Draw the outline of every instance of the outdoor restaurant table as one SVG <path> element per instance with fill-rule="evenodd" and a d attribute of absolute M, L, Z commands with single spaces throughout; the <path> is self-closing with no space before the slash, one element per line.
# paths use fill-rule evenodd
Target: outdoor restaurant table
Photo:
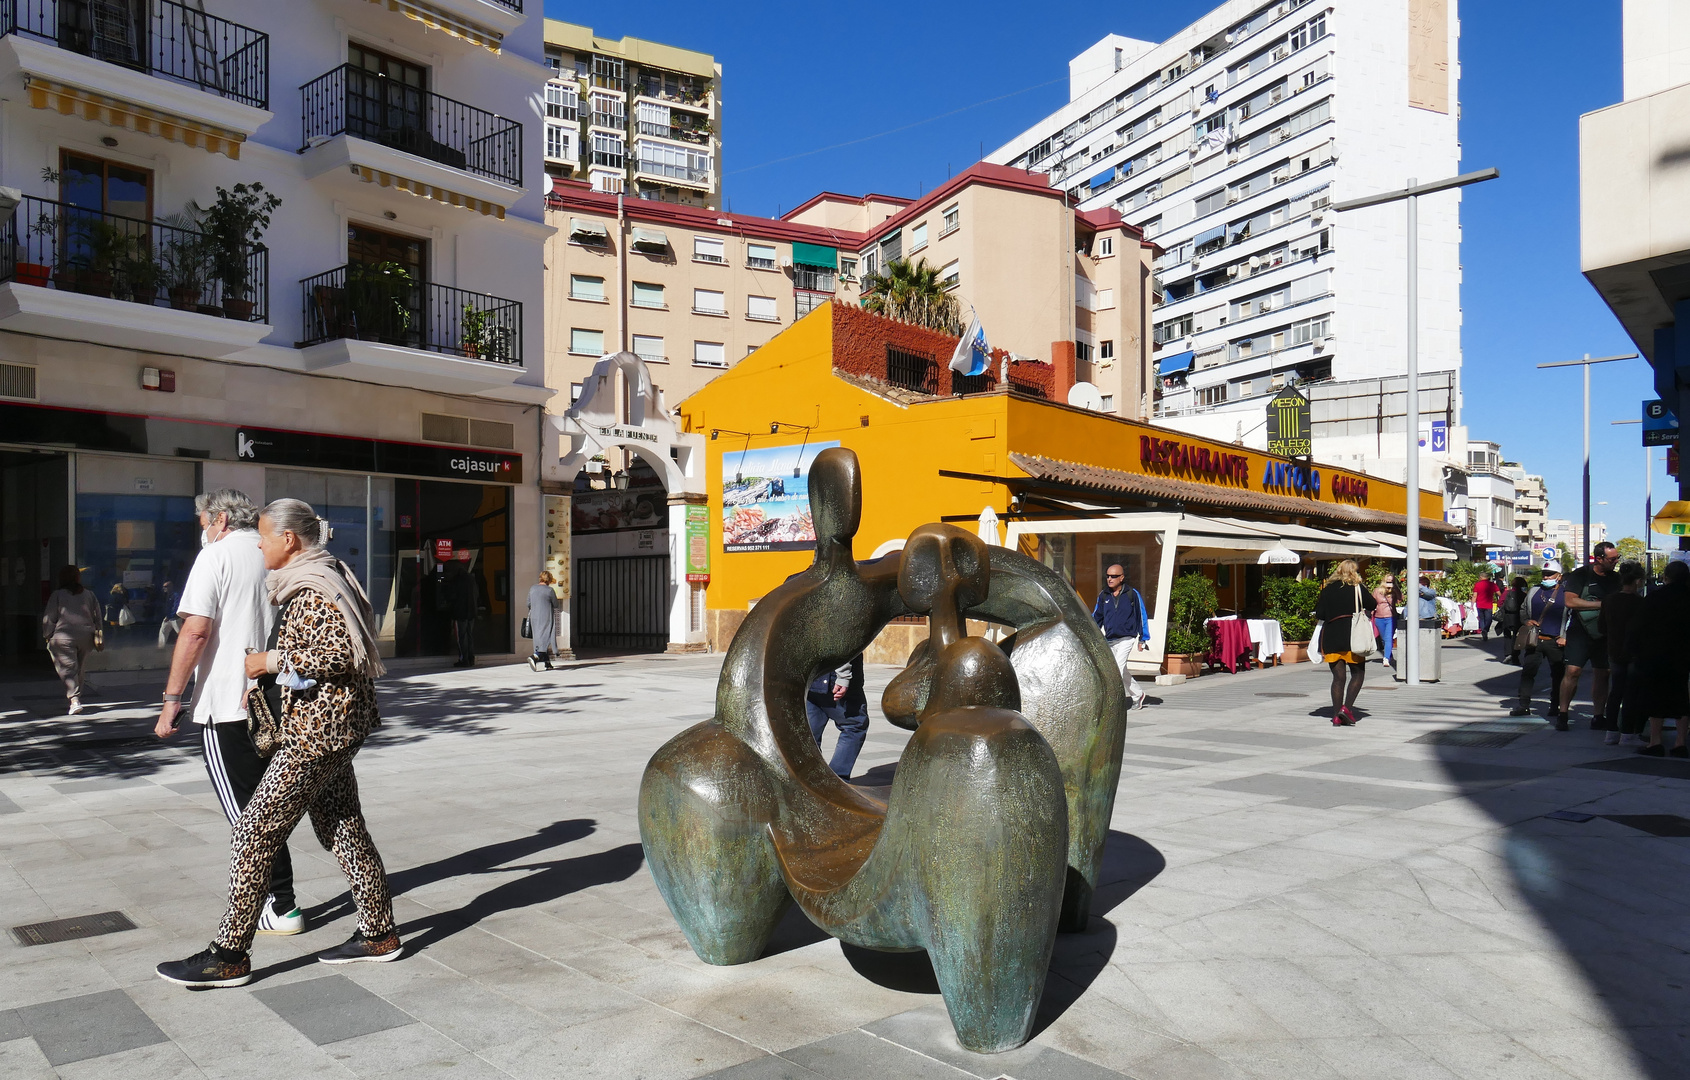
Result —
<path fill-rule="evenodd" d="M 1256 656 L 1259 663 L 1266 665 L 1271 658 L 1277 658 L 1284 653 L 1284 642 L 1280 624 L 1277 620 L 1265 619 L 1247 619 L 1250 640 L 1257 648 Z"/>
<path fill-rule="evenodd" d="M 1211 664 L 1222 664 L 1230 673 L 1235 673 L 1241 658 L 1247 659 L 1251 644 L 1249 628 L 1246 622 L 1234 616 L 1207 620 L 1206 625 L 1211 635 L 1211 642 L 1206 661 Z"/>

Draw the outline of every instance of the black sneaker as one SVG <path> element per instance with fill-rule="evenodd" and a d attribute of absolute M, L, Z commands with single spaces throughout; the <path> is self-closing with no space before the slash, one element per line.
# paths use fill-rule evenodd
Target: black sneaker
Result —
<path fill-rule="evenodd" d="M 160 978 L 194 989 L 233 987 L 248 984 L 252 979 L 250 957 L 246 954 L 236 954 L 209 944 L 207 949 L 184 960 L 161 963 L 155 969 Z"/>
<path fill-rule="evenodd" d="M 1531 715 L 1530 708 L 1522 706 L 1517 706 L 1508 713 L 1512 717 L 1519 717 Z"/>
<path fill-rule="evenodd" d="M 342 945 L 317 954 L 318 962 L 334 965 L 358 962 L 388 962 L 400 958 L 403 948 L 396 931 L 379 938 L 366 937 L 361 931 L 355 931 L 352 937 Z"/>
<path fill-rule="evenodd" d="M 1678 758 L 1690 758 L 1690 747 L 1684 746 L 1675 746 L 1669 750 L 1670 756 Z"/>
<path fill-rule="evenodd" d="M 1643 756 L 1660 757 L 1666 756 L 1666 747 L 1662 744 L 1653 744 L 1639 748 L 1636 753 Z"/>

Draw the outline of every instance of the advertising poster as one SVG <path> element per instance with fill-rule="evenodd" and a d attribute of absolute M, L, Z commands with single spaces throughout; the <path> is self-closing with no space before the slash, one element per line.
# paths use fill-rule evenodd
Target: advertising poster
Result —
<path fill-rule="evenodd" d="M 815 540 L 807 488 L 808 473 L 815 456 L 823 450 L 840 445 L 838 441 L 751 449 L 737 454 L 723 454 L 723 530 L 724 550 L 729 553 L 813 549 Z"/>
<path fill-rule="evenodd" d="M 710 575 L 708 532 L 708 507 L 704 505 L 688 505 L 685 510 L 686 570 L 687 581 L 695 583 L 708 582 Z"/>

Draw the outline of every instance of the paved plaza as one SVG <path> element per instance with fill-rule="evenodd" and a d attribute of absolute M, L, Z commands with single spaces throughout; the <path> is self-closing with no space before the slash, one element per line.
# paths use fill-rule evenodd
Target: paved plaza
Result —
<path fill-rule="evenodd" d="M 0 909 L 7 927 L 118 911 L 134 928 L 25 947 L 13 933 L 0 940 L 0 1077 L 297 1077 L 890 1078 L 1136 1080 L 1397 1078 L 1674 1079 L 1690 1074 L 1690 822 L 1682 817 L 1690 763 L 1636 758 L 1588 732 L 1507 719 L 1503 699 L 1518 675 L 1478 645 L 1451 643 L 1442 685 L 1407 692 L 1371 665 L 1360 726 L 1337 730 L 1311 712 L 1326 700 L 1327 671 L 1308 665 L 1153 689 L 1158 700 L 1132 716 L 1104 874 L 1088 933 L 1060 936 L 1034 1042 L 1022 1050 L 987 1058 L 957 1048 L 924 957 L 846 949 L 791 913 L 764 959 L 738 968 L 713 968 L 696 960 L 643 867 L 634 804 L 643 763 L 673 733 L 711 715 L 719 656 L 579 661 L 548 675 L 519 666 L 397 674 L 381 683 L 385 724 L 356 761 L 370 829 L 387 863 L 408 955 L 401 963 L 325 968 L 311 957 L 351 933 L 351 907 L 340 870 L 303 827 L 291 842 L 309 934 L 257 941 L 250 987 L 193 993 L 155 978 L 153 965 L 203 949 L 224 907 L 229 831 L 189 737 L 162 746 L 148 734 L 161 679 L 104 674 L 90 714 L 65 719 L 49 682 L 0 685 Z M 907 737 L 876 714 L 858 772 L 882 782 Z M 872 703 L 894 669 L 875 669 Z"/>

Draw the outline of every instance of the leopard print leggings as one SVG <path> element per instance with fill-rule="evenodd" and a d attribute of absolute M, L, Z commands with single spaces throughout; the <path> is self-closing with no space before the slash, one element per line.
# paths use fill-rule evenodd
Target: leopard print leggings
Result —
<path fill-rule="evenodd" d="M 359 928 L 366 936 L 381 937 L 395 930 L 391 899 L 384 866 L 364 824 L 352 762 L 358 746 L 316 755 L 305 755 L 294 743 L 284 743 L 274 755 L 253 795 L 234 826 L 229 905 L 214 940 L 222 948 L 249 952 L 265 898 L 275 855 L 307 811 L 320 844 L 333 853 L 347 877 L 359 915 Z"/>

